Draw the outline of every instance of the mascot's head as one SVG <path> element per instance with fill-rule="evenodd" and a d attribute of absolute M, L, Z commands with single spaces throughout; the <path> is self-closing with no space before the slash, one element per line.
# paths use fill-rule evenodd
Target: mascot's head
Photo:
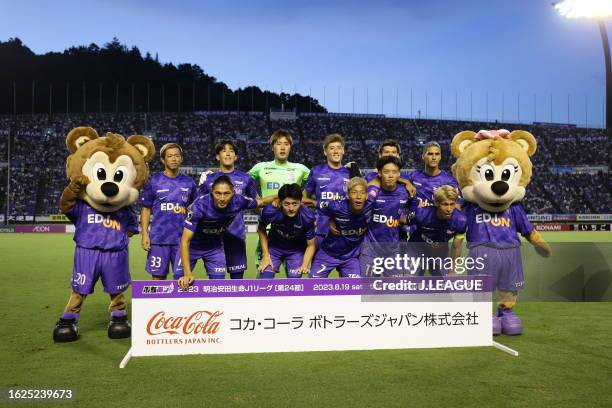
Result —
<path fill-rule="evenodd" d="M 477 133 L 470 131 L 463 131 L 455 135 L 451 143 L 452 154 L 458 159 L 452 168 L 453 174 L 458 181 L 464 199 L 478 205 L 489 212 L 501 212 L 507 209 L 511 204 L 522 200 L 525 194 L 525 188 L 530 181 L 532 173 L 532 166 L 530 158 L 536 151 L 537 143 L 532 133 L 520 130 L 511 132 L 502 129 L 498 131 L 488 131 L 482 130 Z"/>
<path fill-rule="evenodd" d="M 105 137 L 99 137 L 96 131 L 89 127 L 77 127 L 70 131 L 66 139 L 66 145 L 71 154 L 67 158 L 66 166 L 67 176 L 72 180 L 81 175 L 87 176 L 90 182 L 79 197 L 97 210 L 104 212 L 112 212 L 136 202 L 139 192 L 149 176 L 148 162 L 152 159 L 155 153 L 155 148 L 150 138 L 140 135 L 132 135 L 126 140 L 119 134 L 107 133 Z"/>

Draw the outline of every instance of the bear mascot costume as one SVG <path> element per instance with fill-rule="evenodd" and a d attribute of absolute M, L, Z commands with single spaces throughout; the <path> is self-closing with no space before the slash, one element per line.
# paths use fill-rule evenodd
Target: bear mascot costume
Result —
<path fill-rule="evenodd" d="M 524 197 L 532 175 L 532 165 L 530 158 L 536 151 L 537 143 L 533 135 L 529 132 L 517 130 L 512 132 L 503 129 L 499 130 L 463 131 L 455 135 L 451 143 L 451 152 L 457 159 L 452 168 L 453 174 L 458 182 L 465 204 L 464 209 L 467 220 L 467 243 L 470 258 L 483 258 L 485 267 L 482 272 L 493 277 L 499 299 L 497 312 L 493 317 L 493 334 L 519 335 L 523 330 L 521 319 L 513 311 L 519 292 L 524 286 L 524 278 L 520 248 L 521 242 L 519 234 L 532 244 L 540 255 L 546 257 L 551 255 L 551 249 L 531 224 L 520 202 Z"/>
<path fill-rule="evenodd" d="M 64 311 L 53 332 L 54 342 L 68 342 L 77 340 L 79 336 L 78 327 L 79 315 L 85 297 L 93 292 L 97 280 L 101 278 L 105 293 L 110 295 L 108 338 L 125 338 L 130 336 L 131 329 L 127 316 L 125 294 L 131 280 L 128 261 L 128 245 L 130 236 L 138 233 L 138 221 L 130 205 L 138 199 L 139 193 L 149 175 L 148 163 L 155 155 L 155 148 L 148 136 L 132 135 L 126 141 L 121 135 L 108 133 L 102 138 L 91 127 L 77 127 L 69 132 L 66 139 L 66 145 L 70 153 L 66 162 L 66 171 L 70 182 L 61 195 L 60 209 L 75 226 L 74 240 L 76 245 L 71 285 L 72 291 Z"/>

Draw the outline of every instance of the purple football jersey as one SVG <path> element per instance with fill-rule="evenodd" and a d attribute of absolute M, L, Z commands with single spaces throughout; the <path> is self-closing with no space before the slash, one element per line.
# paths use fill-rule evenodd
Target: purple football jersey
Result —
<path fill-rule="evenodd" d="M 458 184 L 455 178 L 449 173 L 443 170 L 437 176 L 429 176 L 422 170 L 418 170 L 408 174 L 408 179 L 415 187 L 417 191 L 417 198 L 419 201 L 418 207 L 433 206 L 434 204 L 434 200 L 433 193 L 435 189 L 443 185 L 450 185 L 458 190 Z"/>
<path fill-rule="evenodd" d="M 270 247 L 274 247 L 288 250 L 295 249 L 303 251 L 306 246 L 306 241 L 315 238 L 315 216 L 313 212 L 302 205 L 297 214 L 293 217 L 287 217 L 282 210 L 271 205 L 267 205 L 262 211 L 260 219 L 260 225 L 266 226 L 271 225 L 268 235 Z"/>
<path fill-rule="evenodd" d="M 372 217 L 368 224 L 365 240 L 366 243 L 379 242 L 399 242 L 400 238 L 399 232 L 400 228 L 399 219 L 407 213 L 407 208 L 410 202 L 410 197 L 406 189 L 401 185 L 397 185 L 393 191 L 390 191 L 372 186 L 368 186 L 368 191 L 376 190 L 377 196 L 374 202 L 372 213 Z"/>
<path fill-rule="evenodd" d="M 225 209 L 219 209 L 214 206 L 213 197 L 208 193 L 197 198 L 188 209 L 188 213 L 183 226 L 194 233 L 191 243 L 191 246 L 195 248 L 205 248 L 209 245 L 221 245 L 223 234 L 236 216 L 241 216 L 241 212 L 246 209 L 257 208 L 257 201 L 253 199 L 240 195 L 234 194 Z"/>
<path fill-rule="evenodd" d="M 346 197 L 346 185 L 350 177 L 350 169 L 343 167 L 336 169 L 332 168 L 326 163 L 312 168 L 304 188 L 307 193 L 319 203 L 326 201 L 343 201 Z M 323 235 L 327 234 L 329 228 L 328 221 L 328 217 L 320 212 L 316 212 L 316 234 Z"/>
<path fill-rule="evenodd" d="M 227 173 L 219 171 L 213 173 L 207 176 L 205 181 L 200 188 L 201 194 L 210 194 L 211 192 L 213 182 L 220 176 L 224 175 L 230 178 L 234 186 L 235 193 L 241 195 L 254 199 L 256 198 L 258 194 L 257 187 L 253 179 L 246 173 L 235 169 L 234 171 Z M 246 228 L 242 214 L 234 219 L 227 229 L 227 233 L 244 240 Z"/>
<path fill-rule="evenodd" d="M 197 188 L 192 178 L 184 174 L 180 174 L 175 177 L 168 177 L 163 172 L 159 172 L 152 175 L 146 184 L 142 193 L 141 200 L 142 205 L 151 209 L 152 219 L 150 229 L 150 238 L 152 244 L 163 245 L 174 245 L 179 243 L 182 231 L 182 227 L 186 216 L 188 206 L 194 201 L 197 196 Z"/>
<path fill-rule="evenodd" d="M 351 211 L 348 200 L 338 201 L 324 201 L 318 204 L 318 210 L 326 216 L 334 220 L 337 228 L 340 232 L 340 237 L 329 232 L 321 242 L 321 247 L 329 256 L 344 260 L 350 258 L 358 257 L 360 253 L 360 248 L 363 241 L 368 224 L 372 215 L 372 210 L 376 194 L 375 189 L 368 189 L 368 198 L 361 213 L 356 214 Z"/>
<path fill-rule="evenodd" d="M 525 236 L 529 235 L 533 231 L 533 227 L 520 203 L 512 204 L 509 208 L 502 212 L 498 213 L 492 213 L 487 211 L 472 203 L 468 203 L 465 208 L 465 214 L 467 221 L 467 246 L 470 248 L 483 244 L 489 246 L 500 248 L 517 247 L 521 245 L 521 242 L 517 232 Z"/>
<path fill-rule="evenodd" d="M 128 206 L 114 212 L 107 213 L 98 211 L 82 200 L 77 200 L 72 209 L 64 213 L 75 226 L 74 240 L 78 246 L 90 249 L 99 249 L 111 251 L 118 251 L 127 247 L 129 241 L 127 233 L 130 232 L 135 234 L 139 233 L 137 218 L 132 208 Z"/>
<path fill-rule="evenodd" d="M 466 217 L 462 212 L 457 209 L 454 210 L 449 220 L 442 220 L 437 217 L 437 207 L 433 206 L 429 206 L 416 209 L 414 217 L 410 220 L 410 224 L 415 226 L 415 229 L 410 236 L 409 242 L 446 243 L 457 234 L 464 234 L 466 231 Z"/>

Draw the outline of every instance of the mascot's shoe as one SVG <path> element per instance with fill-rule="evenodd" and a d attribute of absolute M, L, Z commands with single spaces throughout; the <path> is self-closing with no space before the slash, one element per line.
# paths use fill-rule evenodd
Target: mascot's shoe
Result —
<path fill-rule="evenodd" d="M 127 315 L 121 316 L 111 316 L 108 328 L 108 337 L 112 339 L 116 339 L 129 338 L 131 334 L 131 326 L 128 320 Z"/>
<path fill-rule="evenodd" d="M 78 330 L 78 322 L 76 318 L 67 318 L 61 317 L 57 323 L 53 332 L 53 338 L 56 343 L 60 343 L 76 341 L 79 337 Z"/>
<path fill-rule="evenodd" d="M 501 334 L 502 332 L 502 324 L 501 319 L 497 316 L 492 316 L 492 328 L 493 336 L 497 336 Z"/>
<path fill-rule="evenodd" d="M 498 316 L 501 321 L 502 333 L 506 335 L 520 335 L 523 331 L 523 327 L 521 319 L 516 315 L 514 313 L 512 309 L 506 308 L 498 308 Z"/>

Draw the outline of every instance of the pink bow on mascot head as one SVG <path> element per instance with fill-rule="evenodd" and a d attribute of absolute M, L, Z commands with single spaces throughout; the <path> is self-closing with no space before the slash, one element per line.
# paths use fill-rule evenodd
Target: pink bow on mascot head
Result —
<path fill-rule="evenodd" d="M 500 129 L 498 130 L 480 130 L 475 136 L 475 140 L 492 139 L 501 138 L 506 139 L 510 139 L 510 131 L 509 131 L 505 129 Z"/>

